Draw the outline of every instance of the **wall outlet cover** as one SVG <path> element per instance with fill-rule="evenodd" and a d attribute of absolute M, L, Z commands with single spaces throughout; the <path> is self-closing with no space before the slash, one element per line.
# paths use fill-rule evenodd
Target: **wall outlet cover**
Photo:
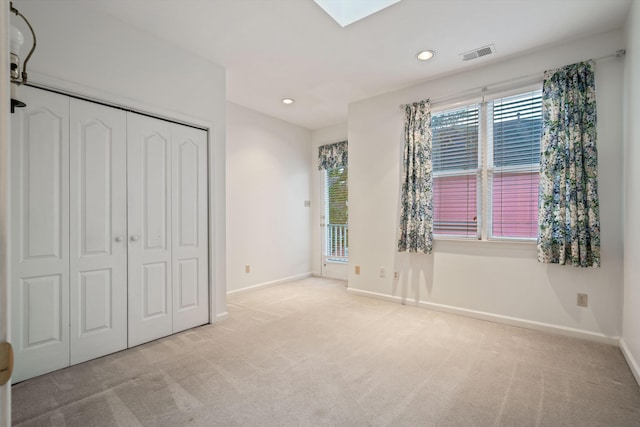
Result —
<path fill-rule="evenodd" d="M 582 293 L 578 293 L 577 296 L 577 306 L 584 307 L 588 307 L 588 294 Z"/>

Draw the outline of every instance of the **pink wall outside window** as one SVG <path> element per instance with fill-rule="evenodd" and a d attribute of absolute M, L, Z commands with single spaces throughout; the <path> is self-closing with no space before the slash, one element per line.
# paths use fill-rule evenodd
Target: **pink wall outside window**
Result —
<path fill-rule="evenodd" d="M 472 175 L 434 177 L 433 182 L 434 222 L 434 234 L 461 236 L 477 236 L 477 230 L 476 218 L 477 212 L 477 189 L 476 174 Z"/>
<path fill-rule="evenodd" d="M 537 214 L 539 173 L 534 171 L 529 173 L 496 173 L 493 178 L 492 205 L 492 237 L 536 238 L 538 222 Z"/>

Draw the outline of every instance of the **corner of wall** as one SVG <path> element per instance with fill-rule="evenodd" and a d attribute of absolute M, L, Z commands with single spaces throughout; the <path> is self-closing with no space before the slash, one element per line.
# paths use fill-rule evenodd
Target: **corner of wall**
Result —
<path fill-rule="evenodd" d="M 640 385 L 640 365 L 629 348 L 624 338 L 620 338 L 620 348 L 623 355 L 629 366 L 632 373 L 635 378 L 637 383 Z"/>
<path fill-rule="evenodd" d="M 623 225 L 624 236 L 623 309 L 622 314 L 623 320 L 621 344 L 621 348 L 636 378 L 640 384 L 640 286 L 640 267 L 636 261 L 640 255 L 640 228 L 636 219 L 640 213 L 640 197 L 637 192 L 640 187 L 640 173 L 635 165 L 640 164 L 640 150 L 636 143 L 640 135 L 640 124 L 637 119 L 640 111 L 640 0 L 634 0 L 631 4 L 625 28 L 626 46 L 624 90 L 625 97 L 624 106 L 624 170 Z"/>
<path fill-rule="evenodd" d="M 270 285 L 295 277 L 308 274 L 311 269 L 311 210 L 304 203 L 310 199 L 312 173 L 310 169 L 309 158 L 311 150 L 311 131 L 298 126 L 227 101 L 227 236 L 227 289 L 228 293 Z"/>

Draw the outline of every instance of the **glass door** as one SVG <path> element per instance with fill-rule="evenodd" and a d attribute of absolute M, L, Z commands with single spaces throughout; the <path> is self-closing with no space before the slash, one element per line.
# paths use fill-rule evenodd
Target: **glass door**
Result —
<path fill-rule="evenodd" d="M 344 167 L 322 170 L 323 176 L 324 198 L 323 214 L 321 223 L 324 225 L 322 243 L 322 276 L 347 280 L 348 246 L 348 168 Z"/>

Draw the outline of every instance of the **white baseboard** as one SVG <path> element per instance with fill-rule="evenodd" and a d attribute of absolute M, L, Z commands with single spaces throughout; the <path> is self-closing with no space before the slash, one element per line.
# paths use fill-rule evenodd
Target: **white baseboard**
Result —
<path fill-rule="evenodd" d="M 423 301 L 414 301 L 395 296 L 351 288 L 347 287 L 347 292 L 351 294 L 385 300 L 405 305 L 409 305 L 457 315 L 519 327 L 548 332 L 616 346 L 620 344 L 620 337 L 611 337 L 590 331 L 539 322 L 484 312 L 462 308 L 440 304 Z"/>
<path fill-rule="evenodd" d="M 227 296 L 230 296 L 250 292 L 259 289 L 273 286 L 289 282 L 303 279 L 311 277 L 312 273 L 309 272 L 302 274 L 288 277 L 276 280 L 253 285 L 243 288 L 230 291 L 227 292 Z"/>
<path fill-rule="evenodd" d="M 640 366 L 628 347 L 624 338 L 620 338 L 620 348 L 629 366 L 631 371 L 640 386 Z"/>
<path fill-rule="evenodd" d="M 228 311 L 217 315 L 216 316 L 214 322 L 215 323 L 228 319 L 229 315 Z"/>

